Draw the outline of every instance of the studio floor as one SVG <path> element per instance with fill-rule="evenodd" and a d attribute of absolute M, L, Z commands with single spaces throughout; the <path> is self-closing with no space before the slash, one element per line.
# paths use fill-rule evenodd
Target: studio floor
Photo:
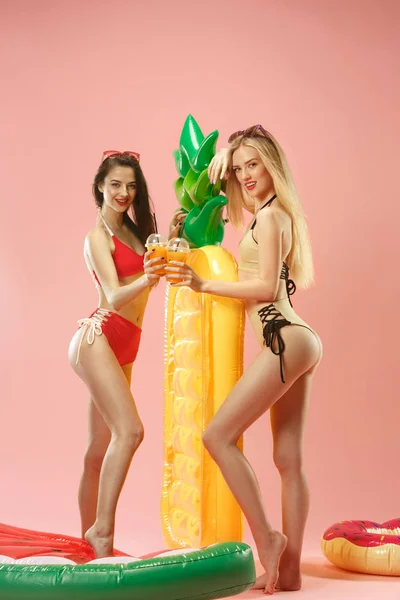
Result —
<path fill-rule="evenodd" d="M 322 557 L 305 556 L 302 563 L 303 583 L 303 590 L 289 594 L 290 600 L 334 600 L 353 600 L 359 598 L 363 600 L 400 600 L 400 578 L 394 577 L 385 577 L 364 575 L 343 571 L 331 565 Z M 249 591 L 233 597 L 242 600 L 254 600 L 258 597 L 264 597 L 260 591 Z M 275 597 L 287 596 L 286 592 L 276 592 Z M 257 574 L 262 574 L 262 568 L 257 562 Z"/>

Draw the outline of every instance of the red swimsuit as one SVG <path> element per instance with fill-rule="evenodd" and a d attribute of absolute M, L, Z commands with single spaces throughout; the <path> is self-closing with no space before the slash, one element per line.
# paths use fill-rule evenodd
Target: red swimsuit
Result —
<path fill-rule="evenodd" d="M 86 335 L 88 344 L 93 344 L 96 335 L 104 334 L 118 361 L 121 366 L 135 362 L 140 342 L 141 330 L 138 326 L 114 312 L 103 308 L 98 308 L 87 318 L 78 321 L 78 326 L 84 329 L 80 342 L 77 359 L 78 364 L 81 344 Z M 112 256 L 118 277 L 120 279 L 143 272 L 144 258 L 116 237 L 102 218 L 103 222 L 115 245 L 115 250 Z M 102 287 L 95 272 L 92 272 L 96 287 Z"/>

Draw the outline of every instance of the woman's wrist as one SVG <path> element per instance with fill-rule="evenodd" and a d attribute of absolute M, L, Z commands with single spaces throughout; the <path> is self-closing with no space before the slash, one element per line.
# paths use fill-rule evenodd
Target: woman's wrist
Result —
<path fill-rule="evenodd" d="M 201 293 L 212 293 L 212 280 L 203 280 L 203 282 L 201 286 Z"/>
<path fill-rule="evenodd" d="M 141 282 L 143 286 L 144 289 L 148 288 L 146 287 L 151 287 L 154 282 L 152 281 L 146 273 L 144 273 L 141 279 L 142 280 Z"/>

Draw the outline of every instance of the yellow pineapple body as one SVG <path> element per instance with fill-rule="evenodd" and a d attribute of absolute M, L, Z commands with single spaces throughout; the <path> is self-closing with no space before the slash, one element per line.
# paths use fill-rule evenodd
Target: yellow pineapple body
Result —
<path fill-rule="evenodd" d="M 165 345 L 165 409 L 163 486 L 161 512 L 164 536 L 170 548 L 200 547 L 231 540 L 241 541 L 243 533 L 243 523 L 240 509 L 228 488 L 218 468 L 202 444 L 202 433 L 243 372 L 244 307 L 242 301 L 204 294 L 199 294 L 186 287 L 169 287 L 166 302 Z M 237 280 L 237 263 L 229 252 L 217 246 L 208 246 L 191 252 L 188 263 L 203 279 Z M 242 449 L 242 439 L 238 445 Z"/>

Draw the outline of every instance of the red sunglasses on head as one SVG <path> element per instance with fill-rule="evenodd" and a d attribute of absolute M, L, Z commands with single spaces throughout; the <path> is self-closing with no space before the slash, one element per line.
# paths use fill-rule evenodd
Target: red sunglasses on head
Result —
<path fill-rule="evenodd" d="M 263 127 L 259 124 L 250 127 L 244 130 L 238 131 L 230 135 L 228 139 L 228 143 L 232 143 L 236 138 L 240 136 L 247 137 L 263 137 L 271 141 L 271 136 Z"/>
<path fill-rule="evenodd" d="M 138 163 L 140 160 L 140 154 L 136 152 L 130 151 L 123 151 L 111 150 L 107 150 L 103 152 L 103 157 L 102 159 L 103 161 L 109 158 L 117 157 L 125 155 L 130 156 L 132 156 Z"/>

